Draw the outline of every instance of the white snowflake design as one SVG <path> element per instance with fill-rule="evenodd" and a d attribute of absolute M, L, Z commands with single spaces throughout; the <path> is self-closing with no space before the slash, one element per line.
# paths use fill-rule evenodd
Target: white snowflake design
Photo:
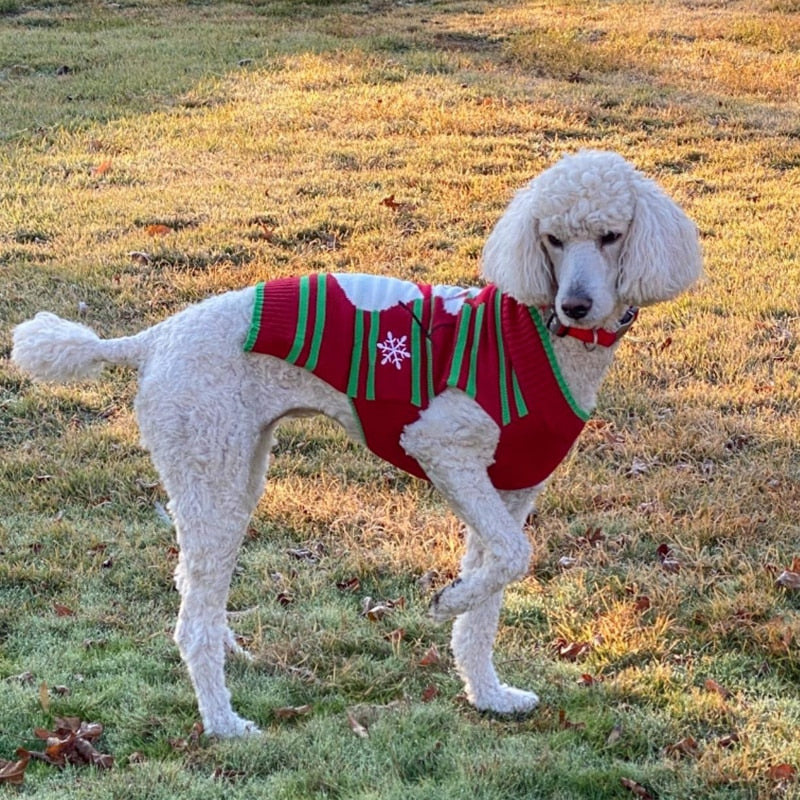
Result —
<path fill-rule="evenodd" d="M 386 339 L 382 342 L 377 344 L 377 348 L 381 351 L 382 355 L 381 366 L 389 363 L 394 365 L 398 371 L 401 369 L 404 359 L 412 357 L 406 346 L 407 342 L 407 336 L 395 337 L 391 331 L 388 331 Z"/>

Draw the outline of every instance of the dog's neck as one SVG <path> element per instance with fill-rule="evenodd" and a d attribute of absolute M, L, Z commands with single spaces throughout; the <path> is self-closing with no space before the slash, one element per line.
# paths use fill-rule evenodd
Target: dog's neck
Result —
<path fill-rule="evenodd" d="M 613 359 L 620 340 L 635 321 L 639 309 L 629 309 L 621 310 L 618 327 L 614 328 L 602 329 L 604 335 L 598 336 L 599 332 L 586 331 L 587 335 L 573 332 L 582 330 L 567 328 L 562 325 L 548 325 L 551 345 L 562 374 L 577 404 L 586 411 L 593 411 L 596 405 L 598 390 Z"/>

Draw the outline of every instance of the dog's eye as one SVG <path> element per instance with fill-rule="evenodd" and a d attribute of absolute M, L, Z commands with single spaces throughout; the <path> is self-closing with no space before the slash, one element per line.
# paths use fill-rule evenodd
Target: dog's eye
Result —
<path fill-rule="evenodd" d="M 548 234 L 547 239 L 550 245 L 555 248 L 559 248 L 559 249 L 563 247 L 563 242 L 552 234 Z"/>
<path fill-rule="evenodd" d="M 606 246 L 612 244 L 617 241 L 621 238 L 621 234 L 616 232 L 608 232 L 603 235 L 600 239 L 601 246 Z"/>

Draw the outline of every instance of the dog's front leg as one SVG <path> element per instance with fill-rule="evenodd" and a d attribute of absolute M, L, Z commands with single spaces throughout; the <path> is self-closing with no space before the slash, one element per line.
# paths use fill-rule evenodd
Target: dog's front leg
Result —
<path fill-rule="evenodd" d="M 525 712 L 534 708 L 540 700 L 536 694 L 503 684 L 499 680 L 492 661 L 492 656 L 503 596 L 502 589 L 477 607 L 458 616 L 454 621 L 451 642 L 456 668 L 464 683 L 468 699 L 476 708 L 505 714 Z M 517 492 L 504 492 L 501 496 L 511 515 L 522 525 L 530 510 L 538 490 L 525 490 Z M 481 567 L 483 560 L 483 549 L 474 531 L 467 529 L 466 553 L 462 561 L 462 575 Z"/>
<path fill-rule="evenodd" d="M 431 614 L 435 619 L 443 621 L 480 606 L 512 581 L 522 577 L 526 573 L 530 556 L 530 546 L 522 530 L 522 522 L 515 519 L 488 477 L 487 468 L 492 463 L 499 434 L 498 426 L 474 401 L 458 390 L 448 390 L 437 397 L 415 422 L 405 430 L 401 442 L 408 453 L 418 461 L 431 481 L 447 500 L 453 510 L 472 531 L 482 552 L 480 564 L 466 570 L 451 584 L 436 595 L 431 605 Z"/>

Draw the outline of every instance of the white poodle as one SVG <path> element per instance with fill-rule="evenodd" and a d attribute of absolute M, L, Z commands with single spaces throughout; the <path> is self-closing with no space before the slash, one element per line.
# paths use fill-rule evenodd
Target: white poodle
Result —
<path fill-rule="evenodd" d="M 489 237 L 483 253 L 483 272 L 490 285 L 481 291 L 343 275 L 276 281 L 211 298 L 135 335 L 103 341 L 86 327 L 43 312 L 15 328 L 12 360 L 36 380 L 61 382 L 92 377 L 110 363 L 139 369 L 139 390 L 135 405 L 142 438 L 164 482 L 181 552 L 175 578 L 182 598 L 175 636 L 192 680 L 206 733 L 235 737 L 258 729 L 233 711 L 224 676 L 225 649 L 239 651 L 225 614 L 230 579 L 247 522 L 263 491 L 275 426 L 283 417 L 321 412 L 341 423 L 348 433 L 406 470 L 430 479 L 468 528 L 460 577 L 433 597 L 430 614 L 438 621 L 454 617 L 452 651 L 469 699 L 478 708 L 501 713 L 526 712 L 538 704 L 537 695 L 500 683 L 491 658 L 504 588 L 527 573 L 531 549 L 522 526 L 547 476 L 564 456 L 596 402 L 596 394 L 621 337 L 635 319 L 637 307 L 674 298 L 701 274 L 701 255 L 695 226 L 664 193 L 617 154 L 589 151 L 564 158 L 527 185 L 515 197 Z M 338 365 L 326 367 L 326 351 L 338 351 Z"/>

